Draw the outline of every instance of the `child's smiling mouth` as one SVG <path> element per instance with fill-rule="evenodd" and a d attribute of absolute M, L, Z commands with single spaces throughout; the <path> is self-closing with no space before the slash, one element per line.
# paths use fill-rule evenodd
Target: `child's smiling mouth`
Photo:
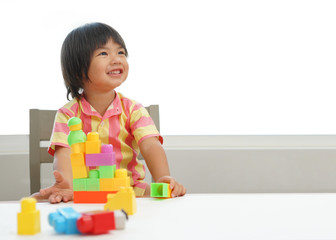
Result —
<path fill-rule="evenodd" d="M 114 70 L 110 71 L 109 70 L 108 75 L 119 75 L 123 73 L 123 70 L 121 69 L 116 69 Z"/>

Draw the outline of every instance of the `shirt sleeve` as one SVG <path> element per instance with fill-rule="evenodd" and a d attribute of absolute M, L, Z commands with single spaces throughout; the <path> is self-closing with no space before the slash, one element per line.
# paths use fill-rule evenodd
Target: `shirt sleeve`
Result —
<path fill-rule="evenodd" d="M 157 137 L 161 144 L 163 144 L 163 139 L 156 127 L 154 123 L 147 110 L 140 104 L 139 105 L 133 108 L 134 109 L 131 114 L 130 121 L 130 125 L 132 133 L 138 145 L 144 140 L 150 137 Z"/>
<path fill-rule="evenodd" d="M 72 117 L 67 113 L 61 109 L 59 109 L 55 117 L 54 125 L 51 136 L 50 143 L 48 150 L 48 153 L 53 156 L 54 156 L 56 146 L 60 146 L 69 148 L 68 141 L 67 143 L 67 138 L 69 133 L 69 129 L 67 125 L 68 120 Z"/>

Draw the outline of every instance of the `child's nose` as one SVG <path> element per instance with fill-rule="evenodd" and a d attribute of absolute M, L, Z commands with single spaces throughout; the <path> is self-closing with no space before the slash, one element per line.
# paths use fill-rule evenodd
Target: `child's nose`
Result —
<path fill-rule="evenodd" d="M 121 56 L 120 58 L 119 54 L 115 54 L 117 55 L 112 55 L 111 59 L 111 63 L 113 64 L 117 64 L 121 63 Z"/>

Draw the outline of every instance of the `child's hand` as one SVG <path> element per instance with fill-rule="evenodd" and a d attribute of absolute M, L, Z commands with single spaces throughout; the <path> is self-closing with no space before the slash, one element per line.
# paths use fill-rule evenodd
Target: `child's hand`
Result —
<path fill-rule="evenodd" d="M 167 176 L 163 176 L 157 180 L 157 182 L 168 183 L 170 184 L 171 192 L 171 196 L 174 197 L 182 196 L 186 194 L 186 188 L 181 184 L 176 181 L 173 177 Z"/>
<path fill-rule="evenodd" d="M 59 171 L 55 170 L 53 173 L 56 181 L 52 186 L 42 189 L 41 189 L 39 193 L 36 193 L 31 196 L 37 199 L 37 200 L 48 199 L 50 203 L 58 203 L 62 201 L 65 202 L 71 201 L 73 198 L 73 192 L 72 188 L 70 184 L 62 175 Z"/>

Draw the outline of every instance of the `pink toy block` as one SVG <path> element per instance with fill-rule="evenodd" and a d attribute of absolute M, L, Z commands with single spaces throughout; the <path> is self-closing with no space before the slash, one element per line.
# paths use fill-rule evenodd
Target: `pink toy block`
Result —
<path fill-rule="evenodd" d="M 105 144 L 107 145 L 102 145 L 101 149 L 101 153 L 90 154 L 86 154 L 86 166 L 111 166 L 116 164 L 115 157 L 115 153 L 113 152 L 113 148 L 111 144 Z"/>

